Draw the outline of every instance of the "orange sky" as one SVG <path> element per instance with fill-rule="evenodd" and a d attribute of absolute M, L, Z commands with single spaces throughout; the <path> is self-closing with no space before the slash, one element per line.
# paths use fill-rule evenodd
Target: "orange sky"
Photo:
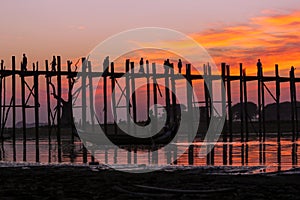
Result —
<path fill-rule="evenodd" d="M 267 16 L 257 17 L 250 19 L 248 23 L 229 26 L 219 27 L 197 33 L 191 34 L 192 37 L 206 48 L 217 64 L 224 62 L 229 63 L 235 69 L 232 73 L 237 72 L 238 67 L 238 63 L 242 62 L 247 70 L 248 74 L 255 74 L 257 57 L 262 59 L 265 74 L 274 74 L 274 63 L 280 64 L 281 74 L 286 76 L 288 75 L 288 71 L 293 64 L 296 67 L 300 65 L 300 34 L 300 11 L 295 11 L 288 14 L 274 14 Z"/>

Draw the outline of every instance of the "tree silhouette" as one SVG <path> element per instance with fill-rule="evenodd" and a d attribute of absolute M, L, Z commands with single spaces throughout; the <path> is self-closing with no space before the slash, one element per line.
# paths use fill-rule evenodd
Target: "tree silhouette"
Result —
<path fill-rule="evenodd" d="M 249 119 L 255 119 L 257 114 L 257 105 L 255 103 L 251 102 L 247 102 L 247 104 L 242 106 L 247 106 L 248 118 Z M 232 116 L 233 120 L 241 120 L 241 105 L 242 104 L 238 103 L 234 105 L 233 105 L 231 109 L 232 113 Z M 243 113 L 244 121 L 246 116 L 245 112 Z M 244 111 L 244 109 L 242 110 Z"/>

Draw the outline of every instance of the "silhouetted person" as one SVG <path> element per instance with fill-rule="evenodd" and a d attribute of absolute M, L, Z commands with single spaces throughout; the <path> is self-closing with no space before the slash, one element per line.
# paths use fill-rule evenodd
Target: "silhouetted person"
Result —
<path fill-rule="evenodd" d="M 261 76 L 262 74 L 262 64 L 260 60 L 261 59 L 258 59 L 257 66 L 258 76 Z"/>
<path fill-rule="evenodd" d="M 295 69 L 294 66 L 292 66 L 290 72 L 290 77 L 293 78 L 294 78 L 294 73 Z"/>
<path fill-rule="evenodd" d="M 139 63 L 140 65 L 139 73 L 144 73 L 144 62 L 143 58 L 141 58 Z"/>
<path fill-rule="evenodd" d="M 179 73 L 181 73 L 182 67 L 182 62 L 180 58 L 178 62 L 178 67 Z"/>
<path fill-rule="evenodd" d="M 106 76 L 108 72 L 109 66 L 109 56 L 108 56 L 104 59 L 103 64 L 103 76 Z"/>
<path fill-rule="evenodd" d="M 166 75 L 168 73 L 169 73 L 170 62 L 168 58 L 167 60 L 164 61 L 164 67 Z"/>
<path fill-rule="evenodd" d="M 56 62 L 56 58 L 57 57 L 53 56 L 53 59 L 51 63 L 51 71 L 55 72 L 56 71 L 56 67 L 57 63 Z"/>
<path fill-rule="evenodd" d="M 1 60 L 1 70 L 3 70 L 4 64 L 4 60 Z"/>
<path fill-rule="evenodd" d="M 25 52 L 23 55 L 22 64 L 21 62 L 22 69 L 23 71 L 27 71 L 27 58 Z"/>

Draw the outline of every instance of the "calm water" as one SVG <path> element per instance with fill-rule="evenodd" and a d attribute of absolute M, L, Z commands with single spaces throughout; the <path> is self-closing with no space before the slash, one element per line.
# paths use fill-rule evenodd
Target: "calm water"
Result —
<path fill-rule="evenodd" d="M 285 170 L 295 167 L 299 167 L 298 160 L 300 155 L 298 149 L 300 142 L 291 142 L 291 138 L 282 138 L 281 142 L 277 143 L 277 137 L 270 137 L 272 138 L 267 138 L 265 142 L 259 142 L 258 138 L 251 138 L 251 142 L 243 143 L 236 141 L 229 143 L 218 142 L 215 146 L 214 151 L 214 166 L 224 166 L 224 158 L 227 162 L 226 166 L 262 166 L 262 170 L 267 172 Z M 129 164 L 127 163 L 137 164 L 146 163 L 153 164 L 152 153 L 146 151 L 147 156 L 139 157 L 134 157 L 132 153 L 123 151 L 113 147 L 106 146 L 96 152 L 99 163 L 118 164 Z M 83 163 L 83 147 L 80 141 L 76 141 L 73 145 L 68 138 L 62 138 L 62 163 L 68 164 L 72 163 L 81 164 Z M 50 163 L 58 163 L 58 155 L 57 151 L 58 147 L 54 137 L 49 146 L 48 139 L 41 139 L 39 147 L 40 149 L 40 162 L 45 164 Z M 11 140 L 5 140 L 0 151 L 0 161 L 13 161 L 13 146 Z M 198 166 L 207 166 L 207 157 L 199 158 L 199 152 L 203 142 L 194 143 L 193 165 Z M 27 151 L 26 162 L 35 162 L 36 156 L 35 154 L 36 150 L 34 140 L 28 140 L 26 145 Z M 174 152 L 167 152 L 159 156 L 155 164 L 162 165 L 167 165 L 169 160 L 173 160 Z M 23 142 L 21 139 L 17 139 L 16 144 L 16 162 L 23 162 Z M 177 161 L 177 165 L 183 166 L 188 165 L 188 154 L 184 153 Z M 178 149 L 187 147 L 185 143 L 179 143 L 181 144 L 176 144 Z M 223 153 L 224 149 L 228 150 L 225 159 Z M 91 161 L 91 157 L 88 153 L 88 162 Z"/>

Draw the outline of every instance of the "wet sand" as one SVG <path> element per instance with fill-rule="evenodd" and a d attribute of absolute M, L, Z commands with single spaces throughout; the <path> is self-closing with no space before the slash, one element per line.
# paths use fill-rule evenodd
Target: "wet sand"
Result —
<path fill-rule="evenodd" d="M 32 166 L 28 167 L 0 167 L 0 194 L 1 200 L 10 199 L 114 199 L 163 199 L 198 199 L 287 199 L 300 199 L 300 174 L 249 174 L 231 175 L 227 173 L 221 175 L 211 174 L 215 172 L 208 168 L 204 169 L 190 170 L 160 171 L 143 174 L 136 174 L 126 173 L 108 169 L 91 168 L 86 166 Z M 174 192 L 164 192 L 138 188 L 137 185 L 152 186 L 161 188 L 176 189 L 174 194 Z M 201 194 L 189 194 L 184 192 L 175 192 L 179 189 L 184 191 L 189 190 L 194 190 L 201 191 Z M 219 192 L 221 190 L 225 191 Z"/>

